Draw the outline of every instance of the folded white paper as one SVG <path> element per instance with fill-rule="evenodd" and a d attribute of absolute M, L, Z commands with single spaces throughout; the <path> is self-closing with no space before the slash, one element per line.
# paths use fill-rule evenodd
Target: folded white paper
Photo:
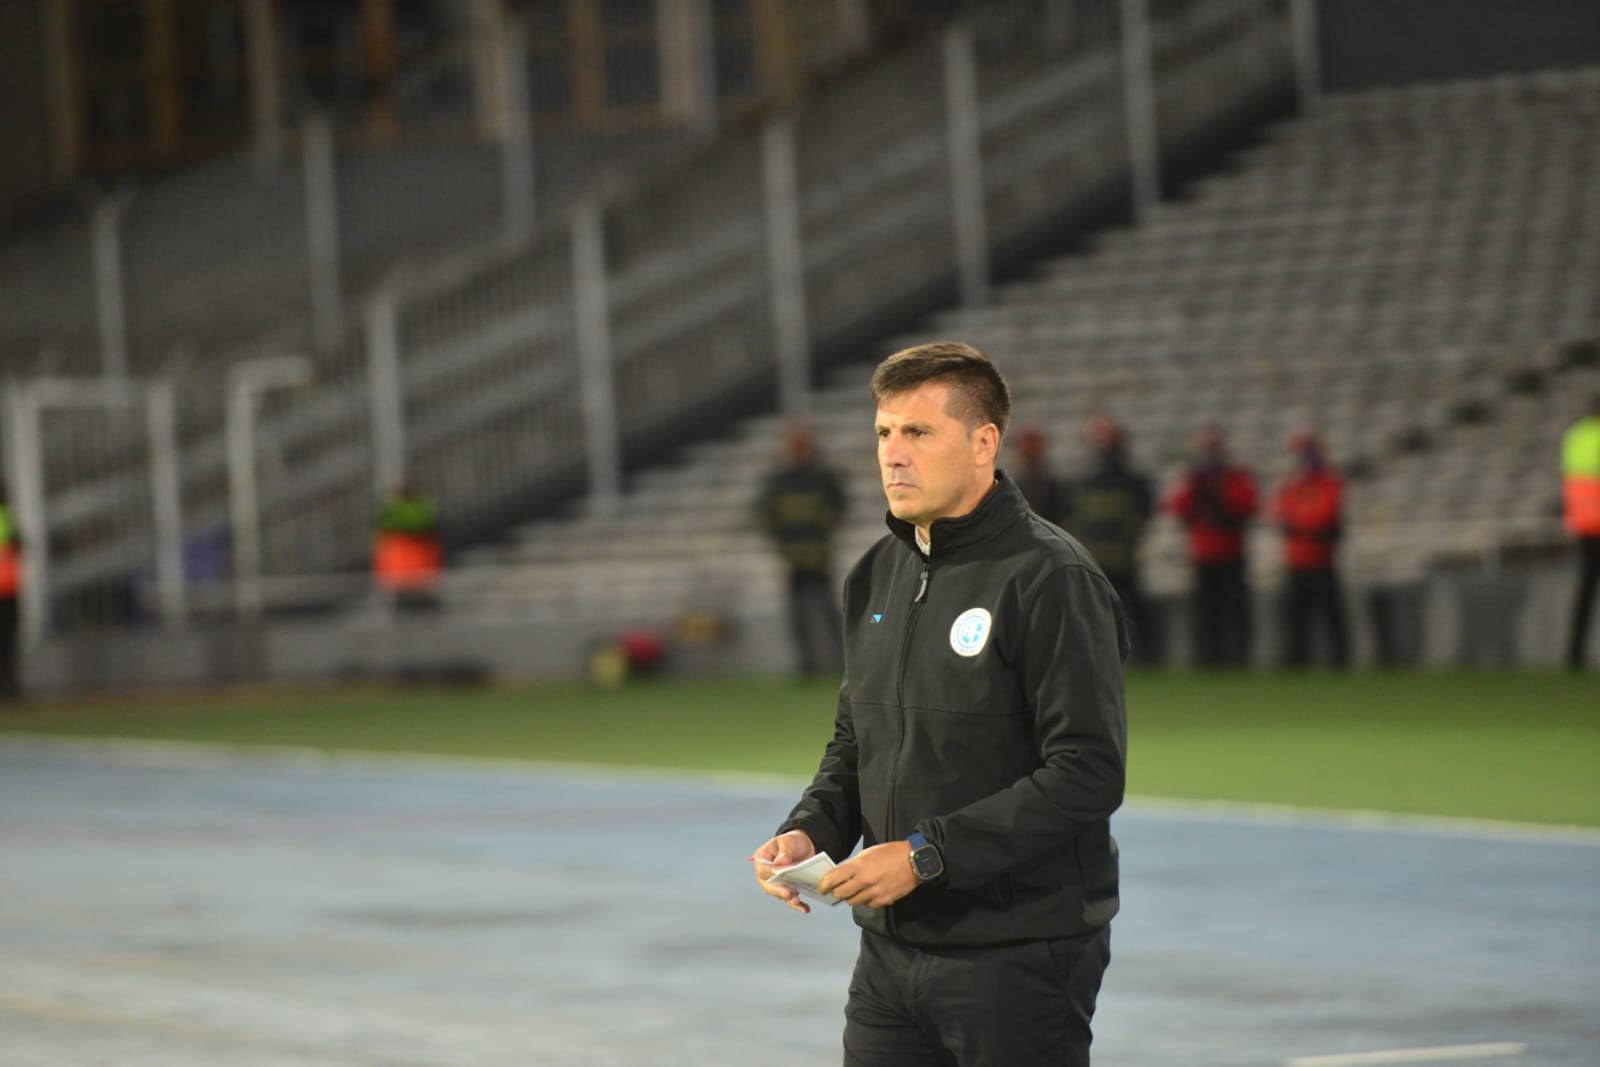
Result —
<path fill-rule="evenodd" d="M 781 885 L 797 890 L 802 897 L 835 906 L 844 902 L 832 895 L 818 892 L 817 885 L 824 875 L 836 866 L 826 852 L 819 852 L 808 859 L 796 864 L 776 869 L 768 880 L 769 884 Z"/>

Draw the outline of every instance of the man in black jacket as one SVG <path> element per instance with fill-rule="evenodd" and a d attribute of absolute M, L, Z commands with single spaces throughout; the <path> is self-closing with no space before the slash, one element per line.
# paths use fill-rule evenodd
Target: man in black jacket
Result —
<path fill-rule="evenodd" d="M 1143 598 L 1138 555 L 1144 532 L 1154 511 L 1154 497 L 1149 479 L 1130 465 L 1126 438 L 1121 426 L 1111 415 L 1101 414 L 1090 419 L 1083 434 L 1092 457 L 1086 474 L 1071 485 L 1064 527 L 1091 553 L 1118 595 L 1133 634 L 1135 662 L 1155 663 L 1161 660 L 1160 641 Z"/>
<path fill-rule="evenodd" d="M 854 567 L 845 586 L 846 670 L 832 734 L 815 777 L 788 818 L 754 856 L 762 889 L 800 911 L 809 910 L 793 890 L 766 882 L 774 870 L 824 851 L 839 864 L 818 886 L 851 904 L 863 937 L 845 1011 L 844 1062 L 849 1067 L 1088 1065 L 1092 1012 L 1109 955 L 1109 922 L 1118 910 L 1117 853 L 1108 820 L 1123 798 L 1126 736 L 1122 670 L 1130 642 L 1117 595 L 1089 553 L 1061 530 L 1030 512 L 1023 495 L 994 465 L 1011 406 L 1006 385 L 986 356 L 966 344 L 936 343 L 895 353 L 873 375 L 879 457 L 891 529 Z"/>
<path fill-rule="evenodd" d="M 756 502 L 756 517 L 782 558 L 788 573 L 788 616 L 801 676 L 809 677 L 837 669 L 840 655 L 841 632 L 838 602 L 832 578 L 831 540 L 845 513 L 846 496 L 837 476 L 817 458 L 814 438 L 808 425 L 794 422 L 786 433 L 784 462 L 769 475 Z"/>

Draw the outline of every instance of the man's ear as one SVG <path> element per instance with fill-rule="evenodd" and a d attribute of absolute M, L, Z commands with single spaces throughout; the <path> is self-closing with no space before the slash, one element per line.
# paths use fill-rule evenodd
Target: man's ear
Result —
<path fill-rule="evenodd" d="M 994 465 L 998 455 L 1001 441 L 1000 431 L 994 423 L 987 423 L 975 430 L 975 458 L 979 465 Z"/>

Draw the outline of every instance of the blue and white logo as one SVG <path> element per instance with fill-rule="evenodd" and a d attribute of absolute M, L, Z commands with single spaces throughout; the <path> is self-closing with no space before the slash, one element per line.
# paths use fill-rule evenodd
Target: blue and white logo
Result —
<path fill-rule="evenodd" d="M 871 622 L 875 624 L 880 623 L 883 617 L 882 613 L 873 613 L 871 616 Z"/>
<path fill-rule="evenodd" d="M 950 641 L 952 649 L 958 654 L 964 657 L 972 657 L 978 655 L 984 648 L 991 630 L 992 620 L 990 613 L 985 608 L 978 607 L 967 610 L 957 617 L 950 631 Z"/>

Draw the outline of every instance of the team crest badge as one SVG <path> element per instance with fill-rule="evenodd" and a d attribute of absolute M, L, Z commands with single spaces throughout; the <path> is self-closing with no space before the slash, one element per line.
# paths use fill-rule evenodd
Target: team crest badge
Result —
<path fill-rule="evenodd" d="M 986 645 L 992 623 L 991 615 L 985 608 L 970 608 L 957 617 L 950 631 L 950 641 L 952 649 L 958 654 L 965 657 L 972 657 L 978 655 Z"/>

